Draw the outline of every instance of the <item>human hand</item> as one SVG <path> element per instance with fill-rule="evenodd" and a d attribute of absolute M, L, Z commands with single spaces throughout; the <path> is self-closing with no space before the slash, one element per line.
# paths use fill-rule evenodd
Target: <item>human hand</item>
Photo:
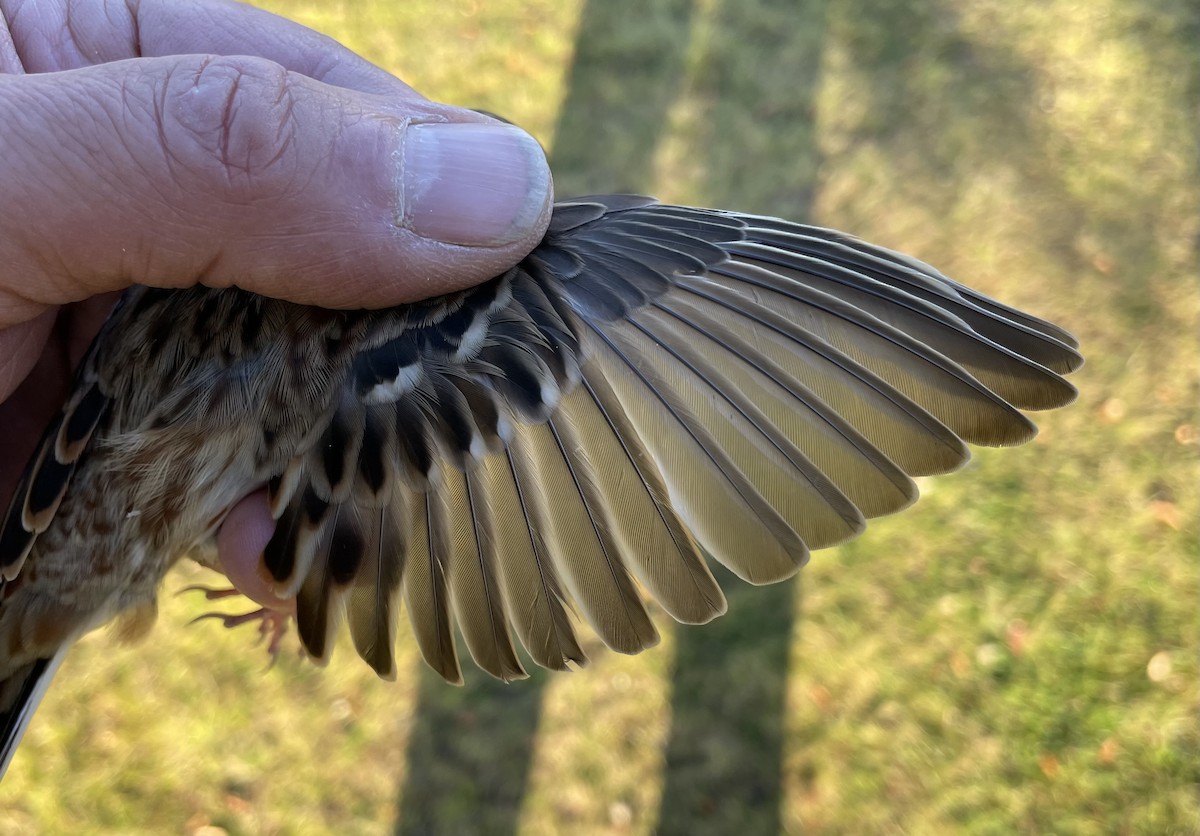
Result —
<path fill-rule="evenodd" d="M 539 241 L 549 217 L 553 191 L 544 158 L 533 138 L 476 113 L 428 101 L 408 86 L 323 35 L 257 9 L 221 0 L 129 0 L 125 4 L 96 0 L 0 1 L 0 287 L 0 508 L 4 507 L 46 422 L 60 406 L 75 367 L 120 290 L 135 283 L 167 287 L 238 285 L 265 295 L 329 307 L 378 307 L 452 291 L 504 271 Z M 255 569 L 274 524 L 258 493 L 232 510 L 218 540 L 222 563 L 238 589 L 267 604 L 273 596 Z"/>

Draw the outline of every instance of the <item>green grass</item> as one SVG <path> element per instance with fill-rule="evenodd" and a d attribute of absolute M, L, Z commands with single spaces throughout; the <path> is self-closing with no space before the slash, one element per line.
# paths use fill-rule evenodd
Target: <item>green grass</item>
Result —
<path fill-rule="evenodd" d="M 925 483 L 922 503 L 845 547 L 817 554 L 796 585 L 731 591 L 732 614 L 712 626 L 680 629 L 661 619 L 663 646 L 634 659 L 598 651 L 589 670 L 503 687 L 473 675 L 464 690 L 436 684 L 403 639 L 398 684 L 378 683 L 345 647 L 323 672 L 286 653 L 269 673 L 245 634 L 186 624 L 203 602 L 167 596 L 152 640 L 130 650 L 98 634 L 71 655 L 5 780 L 0 833 L 298 833 L 860 833 L 1192 833 L 1200 830 L 1198 453 L 1200 386 L 1200 157 L 1196 129 L 1200 96 L 1200 14 L 1188 0 L 1013 3 L 918 0 L 631 2 L 275 2 L 263 4 L 334 35 L 434 97 L 492 110 L 528 127 L 551 148 L 560 193 L 638 188 L 671 199 L 808 218 L 920 256 L 978 288 L 1072 328 L 1088 356 L 1074 407 L 1038 418 L 1043 434 L 1025 449 L 981 452 L 966 472 Z"/>

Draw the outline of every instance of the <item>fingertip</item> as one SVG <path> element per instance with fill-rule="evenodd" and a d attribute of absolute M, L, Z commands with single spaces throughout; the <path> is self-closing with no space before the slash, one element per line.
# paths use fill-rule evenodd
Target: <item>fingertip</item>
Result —
<path fill-rule="evenodd" d="M 260 490 L 240 501 L 228 514 L 217 535 L 218 556 L 221 568 L 232 585 L 242 594 L 269 609 L 288 611 L 294 610 L 294 599 L 280 597 L 262 561 L 263 552 L 274 531 L 275 522 L 271 515 L 266 490 Z"/>
<path fill-rule="evenodd" d="M 409 125 L 404 139 L 400 174 L 401 224 L 421 237 L 453 245 L 496 248 L 522 242 L 548 213 L 552 198 L 552 180 L 544 152 L 534 137 L 514 126 L 494 123 L 444 122 Z"/>

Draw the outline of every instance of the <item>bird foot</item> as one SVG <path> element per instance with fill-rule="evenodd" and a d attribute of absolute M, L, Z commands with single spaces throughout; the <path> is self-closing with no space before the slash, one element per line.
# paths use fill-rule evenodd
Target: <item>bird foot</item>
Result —
<path fill-rule="evenodd" d="M 277 659 L 281 641 L 286 634 L 290 617 L 289 613 L 264 607 L 242 614 L 228 614 L 214 611 L 202 614 L 193 619 L 189 624 L 194 624 L 203 620 L 218 619 L 226 629 L 232 629 L 247 624 L 257 623 L 259 635 L 257 645 L 267 641 L 267 651 L 271 658 L 271 665 Z M 204 593 L 206 600 L 213 601 L 242 595 L 236 588 L 218 589 L 200 585 L 191 585 L 181 590 L 180 593 L 198 591 Z"/>
<path fill-rule="evenodd" d="M 204 585 L 198 584 L 193 584 L 182 588 L 175 594 L 180 595 L 191 592 L 203 592 L 206 599 L 210 601 L 223 599 L 236 596 L 241 594 L 236 588 L 232 587 L 218 589 Z"/>

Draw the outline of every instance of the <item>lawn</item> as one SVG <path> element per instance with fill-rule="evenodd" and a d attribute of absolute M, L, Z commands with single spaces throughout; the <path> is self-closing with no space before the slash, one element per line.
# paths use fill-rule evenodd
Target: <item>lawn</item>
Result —
<path fill-rule="evenodd" d="M 379 682 L 345 645 L 324 671 L 286 651 L 271 670 L 247 633 L 188 623 L 206 602 L 173 592 L 204 577 L 195 569 L 168 579 L 157 628 L 146 643 L 126 648 L 102 633 L 85 640 L 68 659 L 4 781 L 0 834 L 32 833 L 531 833 L 1200 833 L 1200 542 L 1200 12 L 1193 0 L 1046 0 L 1036 3 L 869 0 L 590 0 L 269 2 L 261 4 L 335 36 L 432 97 L 494 111 L 530 129 L 549 149 L 560 194 L 634 189 L 674 201 L 784 215 L 840 228 L 932 262 L 953 277 L 1072 329 L 1088 357 L 1075 406 L 1037 418 L 1042 434 L 1024 449 L 980 452 L 966 472 L 922 483 L 923 501 L 844 547 L 818 553 L 796 583 L 759 589 L 727 585 L 732 613 L 708 627 L 679 629 L 660 617 L 663 645 L 637 658 L 595 650 L 589 668 L 503 687 L 471 668 L 465 688 L 445 686 L 423 667 L 403 630 L 398 683 Z"/>

